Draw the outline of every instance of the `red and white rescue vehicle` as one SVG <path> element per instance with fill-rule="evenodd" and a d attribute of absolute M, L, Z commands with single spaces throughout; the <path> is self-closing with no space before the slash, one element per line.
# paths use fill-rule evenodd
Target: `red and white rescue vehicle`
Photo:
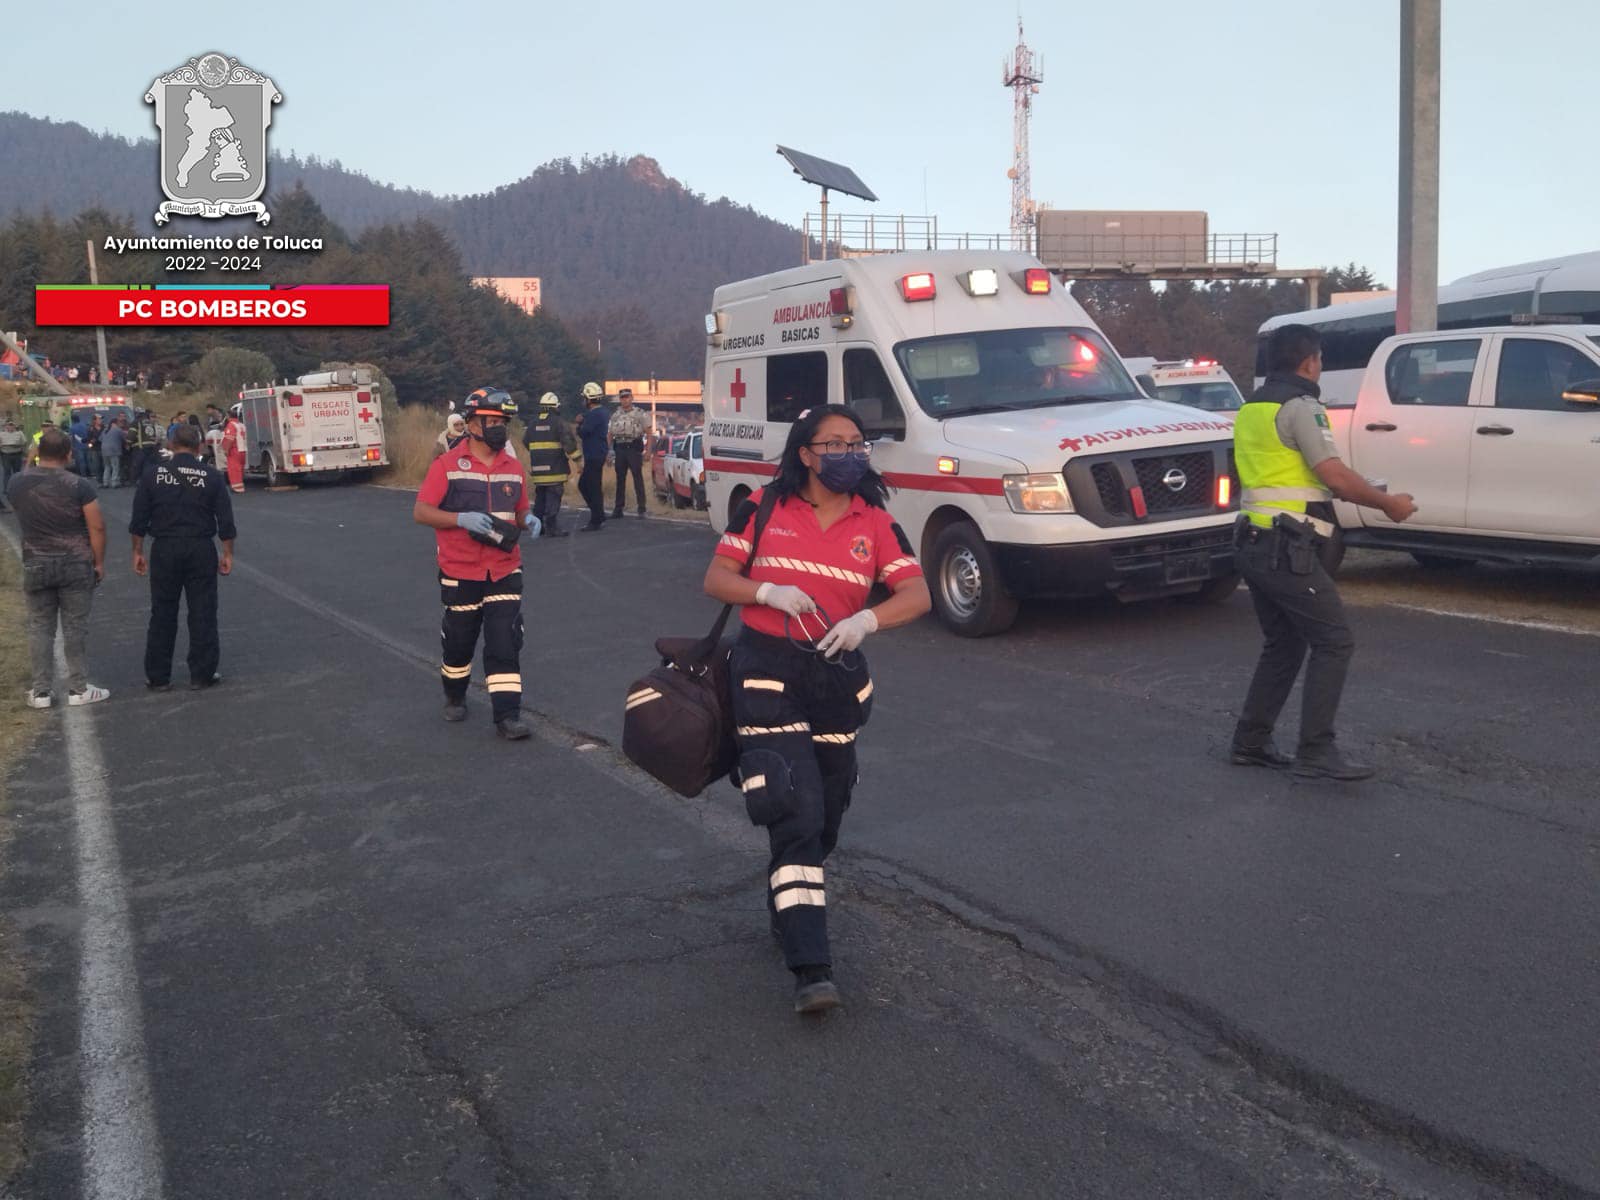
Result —
<path fill-rule="evenodd" d="M 378 390 L 369 371 L 358 367 L 306 374 L 293 383 L 244 390 L 239 394 L 246 431 L 246 471 L 264 476 L 270 487 L 282 481 L 312 477 L 330 480 L 388 464 Z"/>
<path fill-rule="evenodd" d="M 873 463 L 896 491 L 892 509 L 918 550 L 940 619 L 957 633 L 977 637 L 1007 628 L 1022 597 L 1193 595 L 1220 601 L 1237 586 L 1230 535 L 1238 507 L 1231 462 L 1232 419 L 1146 397 L 1093 322 L 1040 262 L 1027 254 L 940 250 L 821 262 L 717 288 L 707 320 L 705 469 L 712 524 L 721 531 L 739 502 L 772 475 L 792 423 L 804 410 L 830 401 L 849 404 L 861 415 L 875 444 Z"/>

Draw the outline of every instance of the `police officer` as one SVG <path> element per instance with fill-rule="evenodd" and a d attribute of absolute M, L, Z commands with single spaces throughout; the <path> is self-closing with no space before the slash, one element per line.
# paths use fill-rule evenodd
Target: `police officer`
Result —
<path fill-rule="evenodd" d="M 582 447 L 583 462 L 578 485 L 579 491 L 590 511 L 590 522 L 581 528 L 582 533 L 602 529 L 605 518 L 603 491 L 603 472 L 608 450 L 608 419 L 602 404 L 604 394 L 599 384 L 592 381 L 584 385 L 582 392 L 586 410 L 579 423 L 577 434 Z"/>
<path fill-rule="evenodd" d="M 616 492 L 612 518 L 622 518 L 626 506 L 627 482 L 630 475 L 633 480 L 639 518 L 647 515 L 643 478 L 643 457 L 644 439 L 650 425 L 648 414 L 634 406 L 631 388 L 621 388 L 618 393 L 619 409 L 611 416 L 608 427 L 608 437 L 614 457 Z"/>
<path fill-rule="evenodd" d="M 130 523 L 134 573 L 150 578 L 151 606 L 145 657 L 146 686 L 157 691 L 169 690 L 180 600 L 187 602 L 189 644 L 187 660 L 191 689 L 204 689 L 219 684 L 218 575 L 231 574 L 236 531 L 230 494 L 222 474 L 199 458 L 204 438 L 200 427 L 184 424 L 172 437 L 172 461 L 147 466 L 135 492 Z M 156 538 L 147 560 L 143 550 L 146 535 Z M 213 538 L 221 541 L 220 559 Z"/>
<path fill-rule="evenodd" d="M 526 425 L 524 442 L 529 458 L 529 476 L 535 487 L 533 511 L 543 524 L 542 537 L 565 537 L 567 533 L 558 529 L 558 517 L 565 485 L 570 475 L 572 458 L 577 455 L 577 441 L 570 427 L 560 414 L 558 395 L 548 391 L 540 397 L 537 415 Z"/>
<path fill-rule="evenodd" d="M 443 612 L 441 681 L 445 695 L 444 720 L 463 722 L 472 663 L 481 630 L 485 678 L 498 735 L 509 740 L 527 739 L 532 731 L 520 718 L 522 687 L 519 657 L 523 642 L 521 550 L 516 541 L 523 529 L 538 537 L 540 523 L 530 510 L 521 463 L 507 450 L 506 392 L 496 388 L 479 388 L 468 397 L 463 409 L 469 440 L 433 461 L 414 506 L 414 521 L 435 529 Z"/>
<path fill-rule="evenodd" d="M 913 621 L 930 609 L 929 592 L 909 543 L 886 509 L 887 484 L 870 466 L 870 449 L 859 418 L 845 405 L 825 405 L 808 411 L 793 423 L 774 480 L 736 512 L 705 573 L 704 590 L 716 599 L 741 606 L 742 631 L 729 659 L 739 752 L 738 777 L 750 818 L 769 832 L 768 904 L 772 925 L 796 982 L 795 1011 L 820 1012 L 840 1003 L 831 973 L 823 863 L 835 845 L 856 779 L 856 738 L 870 714 L 874 686 L 860 647 L 867 635 Z M 881 584 L 889 588 L 889 597 L 871 608 L 872 589 Z"/>
<path fill-rule="evenodd" d="M 1334 532 L 1333 498 L 1380 510 L 1398 524 L 1417 511 L 1412 495 L 1382 492 L 1340 461 L 1317 385 L 1322 369 L 1320 335 L 1309 326 L 1288 324 L 1271 331 L 1267 347 L 1269 375 L 1235 417 L 1234 446 L 1243 509 L 1236 536 L 1237 564 L 1249 587 L 1265 643 L 1232 740 L 1232 763 L 1292 769 L 1295 775 L 1350 781 L 1371 777 L 1374 769 L 1346 760 L 1335 743 L 1334 723 L 1354 642 L 1335 583 L 1321 564 L 1320 547 Z M 1299 742 L 1294 758 L 1278 752 L 1271 735 L 1309 650 Z"/>

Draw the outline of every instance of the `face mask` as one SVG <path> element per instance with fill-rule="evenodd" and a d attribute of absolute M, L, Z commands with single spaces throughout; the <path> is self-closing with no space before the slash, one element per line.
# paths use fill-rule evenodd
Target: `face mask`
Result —
<path fill-rule="evenodd" d="M 852 493 L 862 480 L 871 466 L 867 454 L 847 452 L 835 455 L 826 453 L 818 455 L 817 476 L 822 485 L 830 491 L 840 494 Z"/>
<path fill-rule="evenodd" d="M 497 452 L 503 450 L 507 444 L 510 430 L 504 425 L 493 425 L 487 427 L 478 439 L 485 443 L 490 449 Z"/>

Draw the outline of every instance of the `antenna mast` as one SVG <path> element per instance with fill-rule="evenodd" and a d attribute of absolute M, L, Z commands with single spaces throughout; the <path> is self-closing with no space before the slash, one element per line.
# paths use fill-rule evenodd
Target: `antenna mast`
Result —
<path fill-rule="evenodd" d="M 1018 29 L 1018 42 L 1012 57 L 1003 64 L 1003 83 L 1014 92 L 1014 146 L 1013 165 L 1007 173 L 1012 182 L 1010 228 L 1019 248 L 1032 248 L 1036 215 L 1032 198 L 1029 158 L 1029 127 L 1032 99 L 1042 82 L 1042 70 L 1024 39 L 1022 23 L 1019 16 Z"/>

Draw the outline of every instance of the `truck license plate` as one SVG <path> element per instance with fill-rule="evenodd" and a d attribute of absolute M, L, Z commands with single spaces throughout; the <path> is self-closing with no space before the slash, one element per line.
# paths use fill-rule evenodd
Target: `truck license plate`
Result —
<path fill-rule="evenodd" d="M 1165 583 L 1170 584 L 1203 581 L 1209 578 L 1211 569 L 1211 561 L 1209 552 L 1202 551 L 1172 555 L 1167 558 L 1165 564 Z"/>

